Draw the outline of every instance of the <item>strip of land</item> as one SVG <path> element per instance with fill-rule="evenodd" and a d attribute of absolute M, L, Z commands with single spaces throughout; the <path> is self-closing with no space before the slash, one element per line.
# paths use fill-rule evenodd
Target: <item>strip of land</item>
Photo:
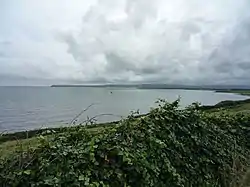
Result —
<path fill-rule="evenodd" d="M 228 90 L 216 90 L 216 92 L 223 93 L 232 93 L 241 95 L 250 96 L 250 89 L 240 89 L 242 90 L 238 89 L 230 89 Z"/>
<path fill-rule="evenodd" d="M 51 85 L 51 87 L 88 87 L 99 88 L 97 87 L 104 88 L 128 88 L 147 89 L 176 89 L 195 90 L 212 90 L 216 91 L 216 90 L 220 91 L 229 90 L 250 90 L 250 86 L 244 85 L 191 85 L 163 84 L 70 84 L 68 85 Z"/>

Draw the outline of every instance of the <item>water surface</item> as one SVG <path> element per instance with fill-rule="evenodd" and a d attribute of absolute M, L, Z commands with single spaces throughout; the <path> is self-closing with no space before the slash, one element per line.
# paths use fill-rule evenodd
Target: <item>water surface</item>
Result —
<path fill-rule="evenodd" d="M 193 102 L 198 101 L 205 105 L 212 105 L 224 100 L 239 100 L 248 98 L 249 97 L 227 93 L 216 93 L 212 91 L 190 90 L 150 90 L 118 88 L 62 88 L 40 87 L 0 87 L 0 132 L 6 131 L 10 132 L 15 131 L 35 129 L 43 127 L 47 127 L 67 125 L 74 117 L 91 104 L 94 104 L 79 118 L 79 122 L 86 120 L 87 116 L 92 117 L 97 115 L 108 114 L 97 118 L 99 122 L 111 121 L 119 119 L 123 116 L 129 115 L 130 111 L 139 109 L 141 113 L 146 113 L 158 98 L 163 98 L 172 101 L 176 99 L 180 96 L 182 106 L 185 106 Z"/>

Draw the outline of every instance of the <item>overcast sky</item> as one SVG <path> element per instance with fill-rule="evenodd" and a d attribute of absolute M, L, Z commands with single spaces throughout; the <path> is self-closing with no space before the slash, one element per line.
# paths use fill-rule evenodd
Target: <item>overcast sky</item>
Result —
<path fill-rule="evenodd" d="M 97 83 L 114 82 L 118 83 L 139 82 L 152 82 L 186 84 L 249 84 L 250 77 L 250 0 L 211 0 L 207 1 L 201 0 L 115 0 L 45 0 L 41 1 L 29 0 L 0 0 L 0 85 L 45 84 L 80 83 L 88 82 Z"/>

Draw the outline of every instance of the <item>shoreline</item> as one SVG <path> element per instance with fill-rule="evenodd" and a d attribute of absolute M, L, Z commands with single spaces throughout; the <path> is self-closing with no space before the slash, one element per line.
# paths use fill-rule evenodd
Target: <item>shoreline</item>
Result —
<path fill-rule="evenodd" d="M 56 127 L 52 127 L 37 129 L 30 130 L 24 131 L 20 131 L 11 133 L 7 133 L 1 134 L 0 132 L 0 144 L 9 141 L 16 140 L 20 140 L 32 138 L 37 136 L 45 134 L 48 135 L 55 133 L 62 133 L 69 130 L 73 130 L 76 128 L 82 126 L 80 125 L 74 125 L 70 126 Z M 107 126 L 112 126 L 120 122 L 118 121 L 114 121 L 112 122 L 104 123 L 100 123 L 92 125 L 82 125 L 83 127 L 90 128 L 100 127 Z"/>
<path fill-rule="evenodd" d="M 44 135 L 42 134 L 49 135 L 55 133 L 62 133 L 66 131 L 73 130 L 80 127 L 84 127 L 88 129 L 98 128 L 105 127 L 114 126 L 118 124 L 121 120 L 117 120 L 117 121 L 108 122 L 104 123 L 98 123 L 90 125 L 83 125 L 79 124 L 75 125 L 58 127 L 52 127 L 36 129 L 23 131 L 19 131 L 10 133 L 0 133 L 0 144 L 8 141 L 19 140 L 27 139 L 39 136 L 40 135 Z M 141 114 L 134 117 L 137 118 L 142 117 L 148 114 Z"/>
<path fill-rule="evenodd" d="M 230 93 L 238 95 L 246 96 L 250 96 L 250 91 L 248 88 L 247 90 L 241 89 L 229 89 L 227 90 L 215 90 L 216 93 Z"/>

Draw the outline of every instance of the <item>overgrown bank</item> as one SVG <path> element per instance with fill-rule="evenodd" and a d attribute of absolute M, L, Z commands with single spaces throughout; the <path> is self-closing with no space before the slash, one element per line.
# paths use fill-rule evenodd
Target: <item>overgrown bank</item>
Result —
<path fill-rule="evenodd" d="M 61 133 L 51 134 L 49 140 L 41 135 L 39 146 L 24 151 L 21 149 L 15 154 L 2 160 L 0 166 L 0 181 L 2 186 L 125 186 L 236 186 L 243 181 L 242 177 L 248 168 L 250 159 L 250 116 L 244 113 L 229 113 L 223 110 L 220 114 L 204 112 L 195 104 L 183 109 L 178 108 L 178 101 L 171 103 L 160 101 L 158 107 L 150 111 L 148 115 L 141 118 L 130 116 L 125 120 L 120 121 L 117 125 L 106 128 L 93 133 L 84 127 L 79 126 Z"/>

